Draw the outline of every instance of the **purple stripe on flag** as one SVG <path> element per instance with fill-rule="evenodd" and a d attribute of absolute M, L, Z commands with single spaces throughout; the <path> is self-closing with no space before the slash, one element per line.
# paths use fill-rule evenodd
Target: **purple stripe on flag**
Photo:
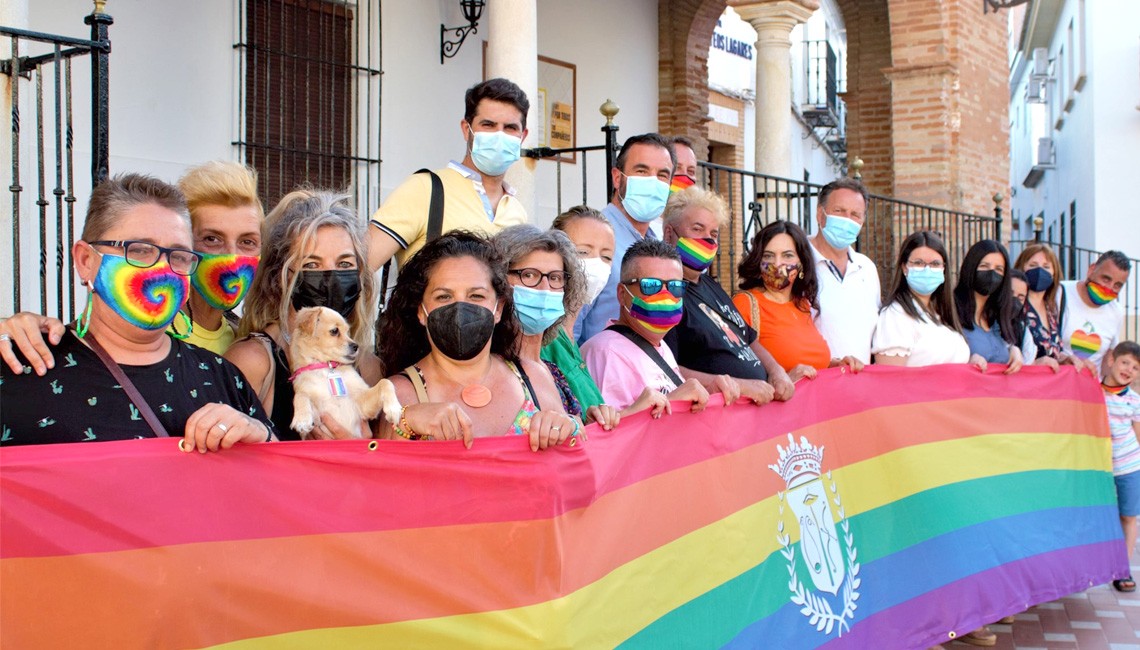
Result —
<path fill-rule="evenodd" d="M 1128 563 L 1120 540 L 1109 541 L 1070 547 L 1033 556 L 998 566 L 951 583 L 859 621 L 850 632 L 819 647 L 825 649 L 886 647 L 925 648 L 950 641 L 949 634 L 952 630 L 959 636 L 1004 617 L 1022 612 L 1033 605 L 1050 601 L 1128 575 Z M 945 629 L 918 628 L 907 624 L 929 620 L 945 621 Z M 1030 585 L 1038 585 L 1035 592 Z M 1052 580 L 1044 576 L 1057 576 Z"/>

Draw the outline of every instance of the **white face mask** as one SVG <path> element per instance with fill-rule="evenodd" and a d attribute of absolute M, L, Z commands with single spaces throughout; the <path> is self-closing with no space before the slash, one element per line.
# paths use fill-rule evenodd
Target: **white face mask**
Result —
<path fill-rule="evenodd" d="M 583 268 L 587 285 L 587 303 L 592 303 L 603 290 L 609 279 L 611 272 L 611 264 L 598 257 L 592 257 L 588 258 L 580 258 L 579 260 Z"/>

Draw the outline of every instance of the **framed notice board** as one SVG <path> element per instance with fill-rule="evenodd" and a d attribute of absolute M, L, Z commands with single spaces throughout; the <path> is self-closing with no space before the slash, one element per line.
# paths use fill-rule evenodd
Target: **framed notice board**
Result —
<path fill-rule="evenodd" d="M 546 146 L 557 150 L 576 147 L 576 65 L 539 55 L 538 60 L 538 94 L 537 103 L 538 113 L 541 117 L 541 131 L 538 135 L 539 146 Z M 576 154 L 572 152 L 558 157 L 563 162 L 576 163 Z"/>

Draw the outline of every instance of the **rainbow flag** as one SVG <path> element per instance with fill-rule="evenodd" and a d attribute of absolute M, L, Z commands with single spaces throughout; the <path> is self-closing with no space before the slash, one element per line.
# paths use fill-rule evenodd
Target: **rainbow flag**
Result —
<path fill-rule="evenodd" d="M 591 426 L 587 443 L 532 454 L 521 437 L 479 439 L 470 451 L 455 442 L 343 441 L 251 445 L 216 454 L 179 453 L 174 439 L 0 449 L 0 643 L 3 647 L 452 648 L 611 647 L 924 648 L 1039 603 L 1127 574 L 1111 472 L 1109 431 L 1099 385 L 1086 375 L 1030 367 L 1011 377 L 958 365 L 921 369 L 869 368 L 857 375 L 831 370 L 801 384 L 788 404 L 722 406 L 714 399 L 702 414 L 685 413 L 680 403 L 660 421 L 636 414 L 608 433 Z"/>

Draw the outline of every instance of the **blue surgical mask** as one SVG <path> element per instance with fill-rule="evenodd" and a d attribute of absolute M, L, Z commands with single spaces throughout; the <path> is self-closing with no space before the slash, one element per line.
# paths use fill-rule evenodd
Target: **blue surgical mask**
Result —
<path fill-rule="evenodd" d="M 906 277 L 908 285 L 914 292 L 924 296 L 928 296 L 934 293 L 944 282 L 944 269 L 924 268 L 909 268 Z"/>
<path fill-rule="evenodd" d="M 655 177 L 645 176 L 626 176 L 625 195 L 622 199 L 622 205 L 628 215 L 638 222 L 645 223 L 651 222 L 660 216 L 664 210 L 670 191 L 670 185 Z"/>
<path fill-rule="evenodd" d="M 503 131 L 472 131 L 473 135 L 471 150 L 472 161 L 478 170 L 489 176 L 502 176 L 510 166 L 520 158 L 521 146 L 521 139 L 510 135 Z"/>
<path fill-rule="evenodd" d="M 542 290 L 518 285 L 514 285 L 513 290 L 515 312 L 522 326 L 525 335 L 538 335 L 544 332 L 565 313 L 564 306 L 564 292 L 558 291 Z"/>
<path fill-rule="evenodd" d="M 848 218 L 834 215 L 826 215 L 826 221 L 822 231 L 824 239 L 833 247 L 838 250 L 843 250 L 854 244 L 861 230 L 861 225 L 853 220 Z"/>

